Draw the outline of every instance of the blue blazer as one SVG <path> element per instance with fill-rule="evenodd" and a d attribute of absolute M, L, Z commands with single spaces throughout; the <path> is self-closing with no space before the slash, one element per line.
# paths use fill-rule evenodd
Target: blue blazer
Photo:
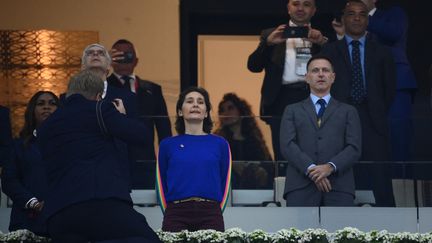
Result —
<path fill-rule="evenodd" d="M 129 193 L 129 164 L 122 151 L 118 146 L 117 139 L 127 143 L 145 143 L 144 136 L 137 136 L 137 134 L 144 134 L 148 132 L 146 127 L 118 112 L 110 102 L 103 102 L 101 108 L 103 119 L 107 131 L 105 134 L 99 125 L 96 115 L 96 101 L 89 100 L 78 94 L 69 97 L 63 106 L 56 110 L 42 125 L 38 130 L 38 139 L 42 157 L 46 163 L 46 171 L 48 182 L 48 191 L 44 209 L 47 217 L 51 216 L 62 209 L 77 203 L 92 200 L 114 198 L 132 203 Z"/>
<path fill-rule="evenodd" d="M 413 72 L 410 66 L 406 52 L 406 48 L 408 32 L 408 19 L 402 8 L 395 6 L 385 10 L 377 9 L 374 15 L 369 18 L 368 30 L 378 41 L 391 49 L 397 68 L 396 67 L 397 75 L 397 89 L 413 89 L 417 88 L 416 80 Z"/>
<path fill-rule="evenodd" d="M 137 119 L 136 106 L 136 96 L 134 93 L 108 84 L 105 97 L 104 98 L 105 101 L 110 102 L 117 98 L 122 99 L 126 112 L 127 117 Z M 128 145 L 122 141 L 118 140 L 115 140 L 116 145 L 122 155 L 126 159 L 130 158 L 129 157 Z M 60 104 L 63 105 L 66 101 L 66 96 L 64 93 L 60 95 Z M 129 172 L 128 176 L 131 178 L 132 169 L 133 169 L 132 165 L 133 161 L 129 159 Z M 130 186 L 132 189 L 132 182 L 130 178 Z M 142 145 L 139 147 L 143 147 Z"/>
<path fill-rule="evenodd" d="M 4 193 L 12 199 L 13 205 L 10 218 L 9 231 L 12 231 L 20 229 L 27 229 L 35 233 L 42 234 L 46 231 L 46 227 L 41 215 L 37 214 L 25 208 L 26 203 L 32 198 L 35 197 L 40 201 L 44 201 L 47 187 L 44 165 L 41 159 L 39 150 L 35 144 L 34 140 L 30 141 L 29 145 L 25 147 L 23 139 L 14 140 L 13 147 L 12 159 L 7 161 L 4 165 L 4 170 L 2 176 L 2 184 Z"/>
<path fill-rule="evenodd" d="M 0 106 L 0 166 L 1 168 L 4 162 L 9 159 L 10 155 L 11 135 L 11 127 L 9 115 L 9 111 L 6 107 Z"/>

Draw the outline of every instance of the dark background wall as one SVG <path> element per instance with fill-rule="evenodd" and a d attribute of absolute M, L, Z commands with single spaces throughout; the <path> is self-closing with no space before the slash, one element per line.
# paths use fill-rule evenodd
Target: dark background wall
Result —
<path fill-rule="evenodd" d="M 288 0 L 180 0 L 180 73 L 181 89 L 193 85 L 197 85 L 197 41 L 198 35 L 259 35 L 262 29 L 276 26 L 287 22 L 288 17 L 286 5 Z M 407 51 L 411 64 L 417 77 L 418 89 L 413 104 L 414 148 L 412 160 L 432 160 L 432 151 L 429 146 L 432 135 L 432 115 L 430 94 L 431 90 L 431 78 L 429 72 L 432 53 L 430 45 L 431 29 L 430 25 L 432 18 L 429 10 L 424 4 L 428 1 L 404 0 L 406 1 L 388 0 L 392 3 L 397 3 L 404 8 L 409 18 L 410 24 Z M 332 30 L 330 24 L 333 18 L 345 5 L 346 0 L 316 0 L 318 10 L 311 23 L 324 31 Z"/>
<path fill-rule="evenodd" d="M 276 26 L 287 22 L 288 17 L 286 8 L 287 0 L 180 0 L 181 70 L 181 84 L 182 89 L 190 85 L 196 85 L 197 81 L 197 36 L 201 34 L 218 35 L 258 35 L 262 29 Z M 424 1 L 407 0 L 398 2 L 406 11 L 409 17 L 410 23 L 408 46 L 408 54 L 416 74 L 418 80 L 419 92 L 425 95 L 429 95 L 431 88 L 430 78 L 428 76 L 428 70 L 431 63 L 429 58 L 432 54 L 426 37 L 431 32 L 429 27 L 425 27 L 430 22 L 431 18 L 427 8 L 419 4 Z M 345 0 L 316 0 L 318 11 L 312 20 L 313 25 L 325 30 L 331 30 L 330 22 L 333 18 L 334 14 L 340 12 L 345 3 Z"/>

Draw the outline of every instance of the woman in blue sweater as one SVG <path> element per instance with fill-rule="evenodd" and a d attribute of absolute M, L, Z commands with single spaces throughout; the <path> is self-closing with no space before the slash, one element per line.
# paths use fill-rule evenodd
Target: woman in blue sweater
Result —
<path fill-rule="evenodd" d="M 59 100 L 55 94 L 49 91 L 39 91 L 30 99 L 25 112 L 24 126 L 20 133 L 20 137 L 13 142 L 13 153 L 12 160 L 5 162 L 2 178 L 3 191 L 12 199 L 13 205 L 10 220 L 9 230 L 12 231 L 20 229 L 27 229 L 37 234 L 42 235 L 46 235 L 46 226 L 40 214 L 43 207 L 47 188 L 47 184 L 43 162 L 38 148 L 36 145 L 36 136 L 35 129 L 39 127 L 45 119 L 49 117 L 57 108 Z"/>
<path fill-rule="evenodd" d="M 161 142 L 158 159 L 157 174 L 157 186 L 161 207 L 164 212 L 162 230 L 176 232 L 183 230 L 195 231 L 205 229 L 212 229 L 224 232 L 224 223 L 222 213 L 226 204 L 230 188 L 231 166 L 231 157 L 228 142 L 221 137 L 210 134 L 213 124 L 210 116 L 211 106 L 207 91 L 198 87 L 191 87 L 181 93 L 176 106 L 177 114 L 175 126 L 179 135 L 165 139 Z"/>

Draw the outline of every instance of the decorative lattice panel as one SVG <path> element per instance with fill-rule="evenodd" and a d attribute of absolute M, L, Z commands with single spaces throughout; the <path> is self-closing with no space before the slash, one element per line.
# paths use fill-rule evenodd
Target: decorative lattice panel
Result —
<path fill-rule="evenodd" d="M 21 128 L 23 123 L 23 116 L 26 104 L 33 94 L 40 90 L 48 90 L 53 92 L 58 95 L 65 92 L 68 80 L 70 76 L 78 72 L 81 66 L 81 57 L 83 49 L 89 44 L 98 42 L 98 33 L 91 31 L 60 31 L 40 30 L 32 31 L 0 30 L 0 104 L 7 106 L 11 109 L 11 115 L 13 131 L 15 136 Z"/>

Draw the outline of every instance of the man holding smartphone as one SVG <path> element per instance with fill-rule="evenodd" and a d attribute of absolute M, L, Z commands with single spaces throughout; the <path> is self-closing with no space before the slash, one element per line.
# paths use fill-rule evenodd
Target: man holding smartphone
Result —
<path fill-rule="evenodd" d="M 158 142 L 167 137 L 171 137 L 171 124 L 168 115 L 166 103 L 162 93 L 162 89 L 160 85 L 150 81 L 142 79 L 133 72 L 139 60 L 133 43 L 125 39 L 119 39 L 113 45 L 111 51 L 113 72 L 107 79 L 109 85 L 123 89 L 136 94 L 136 111 L 138 120 L 145 124 L 151 133 L 143 134 L 147 140 L 148 146 L 129 146 L 129 157 L 132 162 L 132 189 L 154 189 L 155 183 L 155 173 L 156 169 L 155 164 L 156 157 L 154 143 L 154 129 L 157 132 Z"/>
<path fill-rule="evenodd" d="M 290 19 L 288 24 L 282 24 L 275 28 L 266 29 L 262 31 L 259 44 L 257 48 L 248 58 L 248 69 L 252 72 L 260 72 L 265 70 L 265 75 L 261 91 L 261 101 L 260 114 L 265 122 L 270 125 L 272 136 L 274 154 L 275 160 L 282 160 L 279 144 L 280 124 L 283 112 L 286 105 L 298 102 L 305 99 L 309 94 L 308 86 L 305 81 L 306 65 L 311 56 L 319 51 L 319 47 L 328 41 L 326 37 L 318 30 L 311 27 L 310 21 L 316 10 L 315 0 L 288 0 L 287 8 Z"/>

